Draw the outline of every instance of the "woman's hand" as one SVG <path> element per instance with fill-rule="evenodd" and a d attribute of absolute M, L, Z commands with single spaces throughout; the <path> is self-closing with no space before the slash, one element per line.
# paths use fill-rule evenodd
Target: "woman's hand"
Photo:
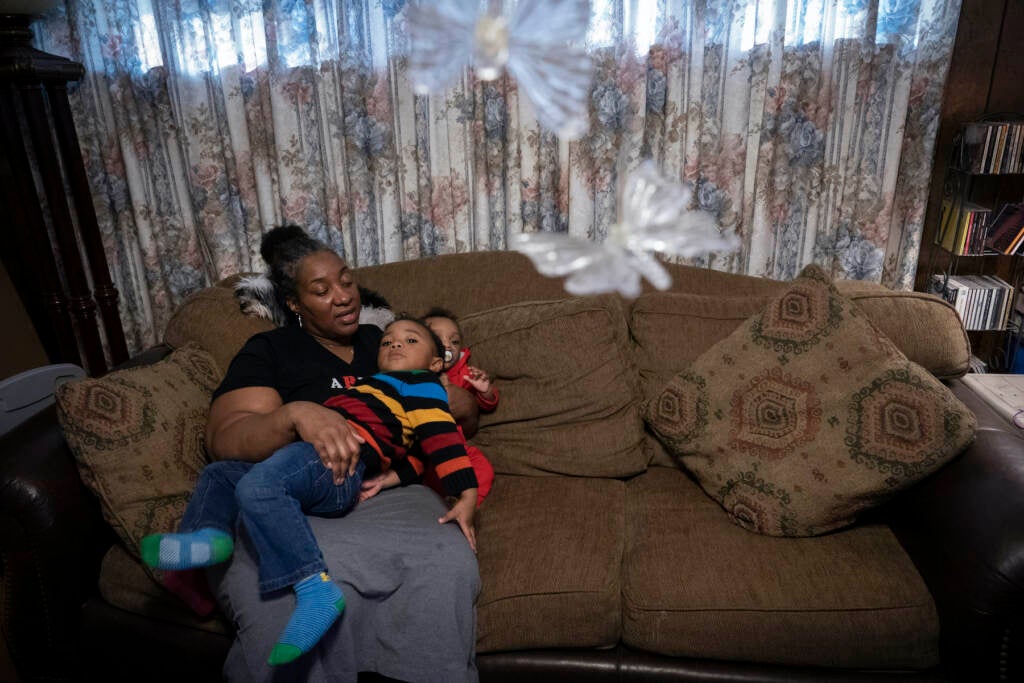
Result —
<path fill-rule="evenodd" d="M 398 475 L 393 469 L 389 471 L 363 481 L 358 499 L 360 503 L 378 494 L 382 490 L 398 486 L 400 482 Z"/>
<path fill-rule="evenodd" d="M 437 521 L 442 524 L 453 521 L 457 523 L 469 542 L 470 546 L 474 553 L 477 551 L 473 520 L 476 509 L 477 493 L 477 488 L 470 488 L 463 491 L 449 511 Z"/>
<path fill-rule="evenodd" d="M 315 403 L 304 401 L 296 401 L 285 405 L 290 412 L 293 426 L 299 439 L 311 443 L 317 452 L 324 466 L 332 471 L 335 485 L 340 485 L 346 477 L 354 473 L 359 457 L 360 446 L 366 441 L 338 412 Z"/>

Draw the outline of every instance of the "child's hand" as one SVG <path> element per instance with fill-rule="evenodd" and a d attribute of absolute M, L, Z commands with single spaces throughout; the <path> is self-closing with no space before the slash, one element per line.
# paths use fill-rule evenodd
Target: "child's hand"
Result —
<path fill-rule="evenodd" d="M 480 394 L 485 395 L 489 394 L 491 389 L 492 384 L 491 379 L 485 372 L 478 368 L 473 366 L 467 366 L 467 380 L 472 387 L 477 390 Z"/>
<path fill-rule="evenodd" d="M 466 537 L 474 553 L 476 552 L 475 530 L 473 526 L 473 520 L 476 509 L 477 493 L 477 488 L 471 488 L 463 491 L 447 514 L 437 520 L 442 524 L 452 521 L 456 521 Z"/>
<path fill-rule="evenodd" d="M 362 483 L 358 501 L 362 502 L 376 495 L 382 490 L 396 486 L 400 483 L 397 474 L 393 469 L 387 472 L 363 481 Z"/>

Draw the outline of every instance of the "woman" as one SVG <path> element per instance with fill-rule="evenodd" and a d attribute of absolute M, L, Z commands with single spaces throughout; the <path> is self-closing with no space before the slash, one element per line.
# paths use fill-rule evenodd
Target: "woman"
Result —
<path fill-rule="evenodd" d="M 427 488 L 413 486 L 365 500 L 343 519 L 309 519 L 332 575 L 341 583 L 347 604 L 343 617 L 311 653 L 274 673 L 263 660 L 291 612 L 293 596 L 287 592 L 268 600 L 259 597 L 256 560 L 242 534 L 233 560 L 221 577 L 213 574 L 221 603 L 237 625 L 237 635 L 223 672 L 231 680 L 248 680 L 355 680 L 359 671 L 372 671 L 401 680 L 476 681 L 473 602 L 480 586 L 475 559 L 458 527 L 437 523 L 447 513 L 442 502 Z M 297 227 L 287 226 L 269 231 L 260 248 L 281 301 L 295 316 L 295 323 L 253 336 L 236 356 L 212 401 L 206 436 L 208 450 L 215 459 L 261 460 L 296 439 L 310 442 L 339 483 L 354 468 L 361 438 L 337 412 L 324 407 L 323 402 L 358 377 L 374 374 L 381 333 L 377 327 L 359 324 L 360 298 L 353 274 L 338 254 Z M 475 428 L 475 404 L 468 392 L 450 391 L 451 412 L 467 427 Z"/>

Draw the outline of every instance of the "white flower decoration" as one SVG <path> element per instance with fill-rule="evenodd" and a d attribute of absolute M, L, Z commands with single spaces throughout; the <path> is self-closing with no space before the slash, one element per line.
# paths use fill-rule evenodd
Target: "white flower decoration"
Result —
<path fill-rule="evenodd" d="M 578 296 L 618 291 L 624 297 L 635 298 L 641 293 L 641 277 L 646 278 L 656 289 L 665 290 L 671 286 L 671 276 L 650 252 L 683 257 L 697 257 L 713 252 L 729 252 L 740 246 L 736 235 L 721 235 L 712 214 L 706 211 L 688 209 L 693 193 L 689 186 L 669 180 L 662 176 L 652 161 L 647 160 L 626 178 L 619 200 L 619 218 L 603 244 L 561 233 L 538 232 L 517 234 L 511 238 L 511 247 L 529 257 L 541 275 L 552 277 L 568 276 L 565 283 L 566 292 Z"/>
<path fill-rule="evenodd" d="M 416 93 L 423 94 L 444 90 L 470 62 L 480 80 L 494 80 L 505 67 L 517 80 L 521 88 L 533 105 L 540 124 L 566 139 L 579 139 L 588 129 L 587 100 L 592 70 L 591 61 L 581 46 L 588 25 L 590 10 L 589 0 L 519 0 L 509 10 L 495 9 L 493 2 L 488 10 L 481 12 L 479 0 L 423 0 L 409 6 L 407 15 L 411 40 L 410 71 Z"/>

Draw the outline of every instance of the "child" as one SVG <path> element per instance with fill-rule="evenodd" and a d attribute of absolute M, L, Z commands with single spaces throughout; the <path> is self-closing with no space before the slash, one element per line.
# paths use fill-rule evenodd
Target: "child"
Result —
<path fill-rule="evenodd" d="M 422 321 L 400 317 L 385 328 L 378 355 L 380 372 L 339 393 L 324 404 L 340 412 L 364 440 L 355 472 L 338 485 L 311 444 L 296 441 L 259 463 L 222 460 L 204 467 L 177 534 L 152 534 L 141 541 L 141 554 L 148 566 L 168 570 L 188 570 L 225 561 L 232 555 L 235 522 L 242 520 L 258 553 L 261 594 L 293 585 L 297 596 L 296 609 L 269 656 L 270 665 L 287 663 L 312 649 L 344 610 L 344 596 L 331 578 L 304 514 L 332 517 L 344 515 L 359 501 L 363 481 L 404 461 L 409 448 L 415 443 L 442 477 L 447 492 L 458 500 L 440 522 L 456 521 L 475 551 L 475 538 L 472 526 L 478 486 L 465 451 L 465 442 L 449 411 L 446 392 L 437 375 L 443 367 L 441 343 Z"/>
<path fill-rule="evenodd" d="M 470 391 L 475 397 L 482 412 L 491 412 L 496 409 L 499 399 L 498 389 L 487 374 L 475 366 L 468 365 L 471 354 L 470 348 L 463 346 L 463 336 L 455 315 L 444 309 L 434 307 L 422 317 L 427 326 L 440 338 L 444 351 L 444 371 L 448 381 L 454 385 Z M 490 491 L 494 478 L 493 468 L 482 452 L 474 446 L 467 444 L 467 453 L 474 470 L 479 486 L 477 504 L 481 503 Z M 433 471 L 428 471 L 425 482 L 440 493 L 440 483 Z"/>
<path fill-rule="evenodd" d="M 468 347 L 463 347 L 461 330 L 458 325 L 455 315 L 445 309 L 434 307 L 422 319 L 441 342 L 444 354 L 442 383 L 447 382 L 471 392 L 476 399 L 481 411 L 490 412 L 497 407 L 499 396 L 497 388 L 485 372 L 467 363 L 472 353 Z M 381 475 L 376 479 L 365 483 L 361 500 L 373 495 L 377 490 L 411 482 L 422 476 L 423 483 L 444 496 L 444 490 L 434 469 L 425 467 L 416 457 L 407 457 L 392 470 Z M 493 467 L 480 450 L 472 445 L 466 443 L 466 451 L 478 482 L 477 507 L 481 504 L 491 489 L 494 478 Z"/>

